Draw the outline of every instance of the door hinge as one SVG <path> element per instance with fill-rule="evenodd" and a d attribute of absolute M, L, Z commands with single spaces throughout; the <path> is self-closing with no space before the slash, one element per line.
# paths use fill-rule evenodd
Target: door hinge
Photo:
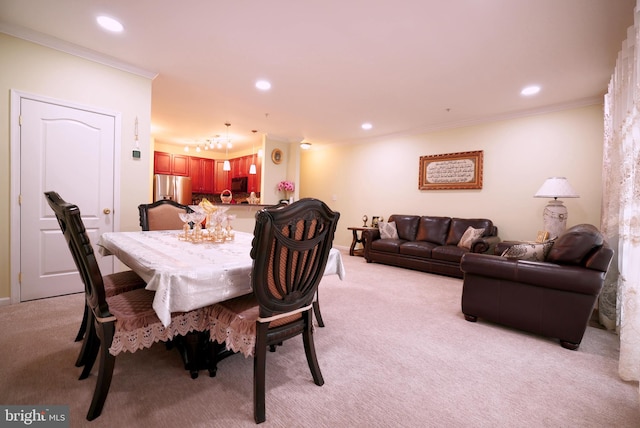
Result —
<path fill-rule="evenodd" d="M 22 195 L 20 195 L 22 194 L 18 195 L 18 203 L 21 207 L 22 201 Z"/>
<path fill-rule="evenodd" d="M 18 283 L 21 284 L 22 280 L 22 274 L 20 271 L 18 274 Z"/>
<path fill-rule="evenodd" d="M 19 115 L 19 126 L 22 126 L 22 115 Z"/>

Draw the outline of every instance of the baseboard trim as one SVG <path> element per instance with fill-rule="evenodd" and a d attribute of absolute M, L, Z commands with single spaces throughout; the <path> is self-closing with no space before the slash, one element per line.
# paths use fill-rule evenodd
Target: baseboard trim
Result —
<path fill-rule="evenodd" d="M 0 307 L 3 306 L 7 306 L 11 304 L 11 300 L 10 297 L 6 297 L 4 298 L 0 298 Z"/>

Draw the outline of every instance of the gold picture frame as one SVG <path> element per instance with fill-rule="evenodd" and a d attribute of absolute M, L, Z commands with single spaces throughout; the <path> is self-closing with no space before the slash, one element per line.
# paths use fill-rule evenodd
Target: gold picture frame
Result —
<path fill-rule="evenodd" d="M 271 156 L 272 162 L 275 164 L 279 164 L 282 162 L 283 158 L 283 152 L 279 149 L 277 148 L 272 151 Z"/>
<path fill-rule="evenodd" d="M 418 186 L 420 190 L 442 190 L 465 189 L 482 189 L 483 182 L 483 151 L 470 151 L 466 152 L 421 156 L 419 167 L 419 181 Z"/>

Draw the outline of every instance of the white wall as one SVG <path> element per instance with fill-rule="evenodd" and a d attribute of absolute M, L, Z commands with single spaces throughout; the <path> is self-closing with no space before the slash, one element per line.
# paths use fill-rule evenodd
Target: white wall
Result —
<path fill-rule="evenodd" d="M 11 206 L 18 202 L 10 200 L 10 123 L 9 98 L 11 89 L 79 104 L 121 112 L 122 123 L 121 148 L 121 207 L 120 220 L 121 230 L 139 230 L 138 204 L 148 199 L 150 184 L 150 126 L 152 81 L 148 78 L 122 71 L 30 42 L 0 33 L 0 131 L 0 185 L 0 242 L 0 298 L 8 297 L 10 293 L 10 282 L 17 272 L 10 272 L 10 218 Z M 139 122 L 139 141 L 142 158 L 134 161 L 131 155 L 134 145 L 134 133 L 136 116 Z"/>
<path fill-rule="evenodd" d="M 387 217 L 392 214 L 411 214 L 490 218 L 498 228 L 500 237 L 505 240 L 533 240 L 542 228 L 542 211 L 548 200 L 532 197 L 548 176 L 566 176 L 581 198 L 564 200 L 569 212 L 568 226 L 581 223 L 600 224 L 603 117 L 601 104 L 585 107 L 413 136 L 366 142 L 355 145 L 335 145 L 302 153 L 301 162 L 300 197 L 318 197 L 342 214 L 334 243 L 347 247 L 351 242 L 351 232 L 346 229 L 350 226 L 362 226 L 362 215 Z M 419 156 L 477 150 L 484 151 L 483 189 L 478 190 L 418 190 Z"/>

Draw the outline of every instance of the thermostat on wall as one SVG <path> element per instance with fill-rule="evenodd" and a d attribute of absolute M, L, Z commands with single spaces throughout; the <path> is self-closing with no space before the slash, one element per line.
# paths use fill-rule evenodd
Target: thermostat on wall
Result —
<path fill-rule="evenodd" d="M 135 159 L 140 159 L 141 157 L 141 152 L 138 150 L 133 150 L 132 153 L 132 157 Z"/>

